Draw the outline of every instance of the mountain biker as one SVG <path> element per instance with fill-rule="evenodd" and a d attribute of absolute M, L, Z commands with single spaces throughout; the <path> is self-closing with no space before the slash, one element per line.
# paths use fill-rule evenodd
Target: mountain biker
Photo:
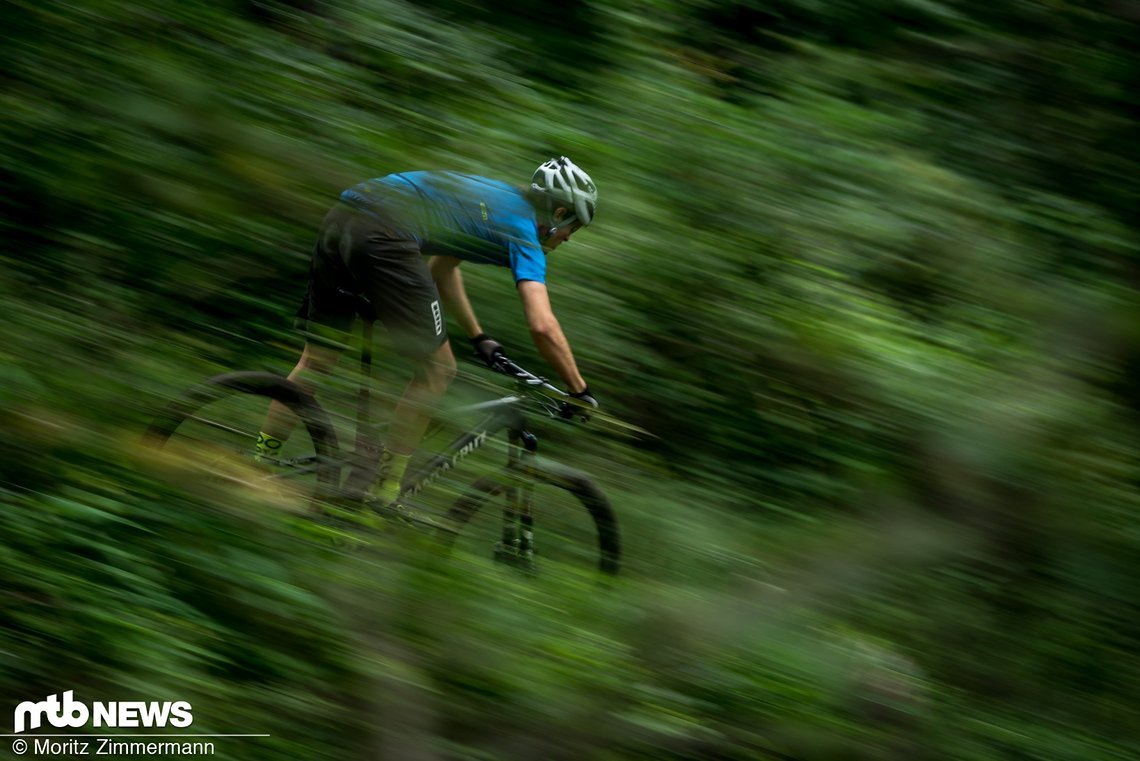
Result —
<path fill-rule="evenodd" d="M 478 357 L 491 366 L 504 354 L 502 345 L 484 332 L 468 300 L 459 268 L 464 261 L 510 267 L 534 344 L 577 400 L 595 409 L 599 405 L 577 367 L 571 350 L 552 309 L 545 282 L 546 256 L 594 219 L 598 191 L 589 176 L 564 155 L 540 164 L 527 188 L 519 188 L 489 178 L 446 171 L 414 171 L 397 173 L 367 181 L 345 190 L 323 221 L 313 252 L 307 294 L 298 313 L 297 326 L 306 332 L 306 345 L 288 378 L 310 393 L 336 363 L 358 310 L 359 296 L 366 297 L 392 339 L 395 349 L 415 362 L 415 372 L 393 412 L 387 444 L 392 467 L 376 499 L 385 506 L 395 501 L 411 455 L 426 431 L 433 408 L 455 377 L 456 363 L 445 329 L 441 303 L 468 337 Z M 296 421 L 286 407 L 274 401 L 257 440 L 257 457 L 262 458 L 280 449 Z"/>

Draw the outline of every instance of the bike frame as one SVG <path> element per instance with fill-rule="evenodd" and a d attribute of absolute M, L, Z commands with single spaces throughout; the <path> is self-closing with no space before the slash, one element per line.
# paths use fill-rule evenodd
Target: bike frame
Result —
<path fill-rule="evenodd" d="M 445 472 L 454 468 L 460 461 L 479 449 L 491 438 L 505 429 L 508 435 L 508 468 L 524 470 L 527 461 L 535 456 L 538 448 L 538 439 L 528 428 L 523 406 L 531 401 L 527 396 L 516 394 L 498 399 L 455 408 L 449 413 L 459 415 L 482 411 L 487 414 L 476 424 L 455 438 L 442 450 L 406 479 L 399 493 L 400 500 L 415 497 Z M 379 438 L 372 429 L 370 421 L 370 402 L 371 350 L 373 322 L 364 320 L 361 359 L 362 382 L 358 393 L 355 448 L 347 460 L 352 464 L 344 487 L 365 492 L 375 478 L 381 452 Z M 505 489 L 506 505 L 504 512 L 504 539 L 509 527 L 519 523 L 527 542 L 533 530 L 532 501 L 533 483 L 527 483 L 521 489 L 510 485 Z M 541 381 L 542 386 L 553 388 Z"/>
<path fill-rule="evenodd" d="M 489 413 L 478 423 L 454 439 L 438 454 L 433 457 L 409 478 L 400 493 L 401 497 L 410 497 L 419 493 L 443 473 L 453 468 L 463 459 L 483 446 L 489 438 L 506 429 L 508 433 L 508 464 L 515 465 L 526 455 L 533 455 L 537 450 L 537 437 L 527 429 L 526 420 L 519 406 L 527 401 L 525 397 L 513 395 L 496 400 L 457 408 L 451 412 L 458 414 L 485 410 Z"/>

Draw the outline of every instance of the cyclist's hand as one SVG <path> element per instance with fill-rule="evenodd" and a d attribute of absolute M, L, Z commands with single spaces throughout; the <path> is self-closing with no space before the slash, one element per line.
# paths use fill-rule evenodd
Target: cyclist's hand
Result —
<path fill-rule="evenodd" d="M 488 366 L 492 368 L 496 368 L 496 358 L 505 356 L 502 345 L 484 333 L 482 333 L 470 339 L 475 352 L 475 356 L 481 360 Z"/>
<path fill-rule="evenodd" d="M 570 394 L 571 398 L 578 402 L 569 401 L 563 402 L 560 411 L 560 416 L 565 419 L 572 419 L 577 416 L 582 422 L 586 422 L 590 419 L 592 410 L 597 409 L 600 405 L 588 387 L 580 392 Z"/>

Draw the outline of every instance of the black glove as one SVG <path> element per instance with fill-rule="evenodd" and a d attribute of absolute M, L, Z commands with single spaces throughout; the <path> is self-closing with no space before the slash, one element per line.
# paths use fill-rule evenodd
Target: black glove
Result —
<path fill-rule="evenodd" d="M 482 333 L 470 339 L 475 352 L 475 356 L 480 359 L 491 368 L 495 368 L 496 364 L 496 358 L 505 356 L 502 345 L 484 333 Z"/>
<path fill-rule="evenodd" d="M 580 401 L 577 404 L 569 401 L 563 402 L 560 411 L 560 416 L 565 419 L 572 419 L 577 416 L 583 422 L 587 422 L 590 418 L 592 410 L 600 407 L 598 402 L 588 387 L 579 392 L 570 394 L 571 398 Z"/>

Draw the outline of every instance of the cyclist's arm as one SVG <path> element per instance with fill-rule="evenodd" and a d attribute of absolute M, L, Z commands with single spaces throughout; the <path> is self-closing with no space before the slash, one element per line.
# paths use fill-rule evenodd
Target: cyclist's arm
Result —
<path fill-rule="evenodd" d="M 566 383 L 571 393 L 579 393 L 588 387 L 579 372 L 569 345 L 552 310 L 547 289 L 544 283 L 531 280 L 520 280 L 517 285 L 523 304 L 524 312 L 532 338 L 543 359 L 552 367 Z"/>
<path fill-rule="evenodd" d="M 469 338 L 477 336 L 483 332 L 467 297 L 459 267 L 462 260 L 455 257 L 435 255 L 429 258 L 428 263 L 429 270 L 438 289 L 446 310 L 459 324 L 462 329 Z"/>

